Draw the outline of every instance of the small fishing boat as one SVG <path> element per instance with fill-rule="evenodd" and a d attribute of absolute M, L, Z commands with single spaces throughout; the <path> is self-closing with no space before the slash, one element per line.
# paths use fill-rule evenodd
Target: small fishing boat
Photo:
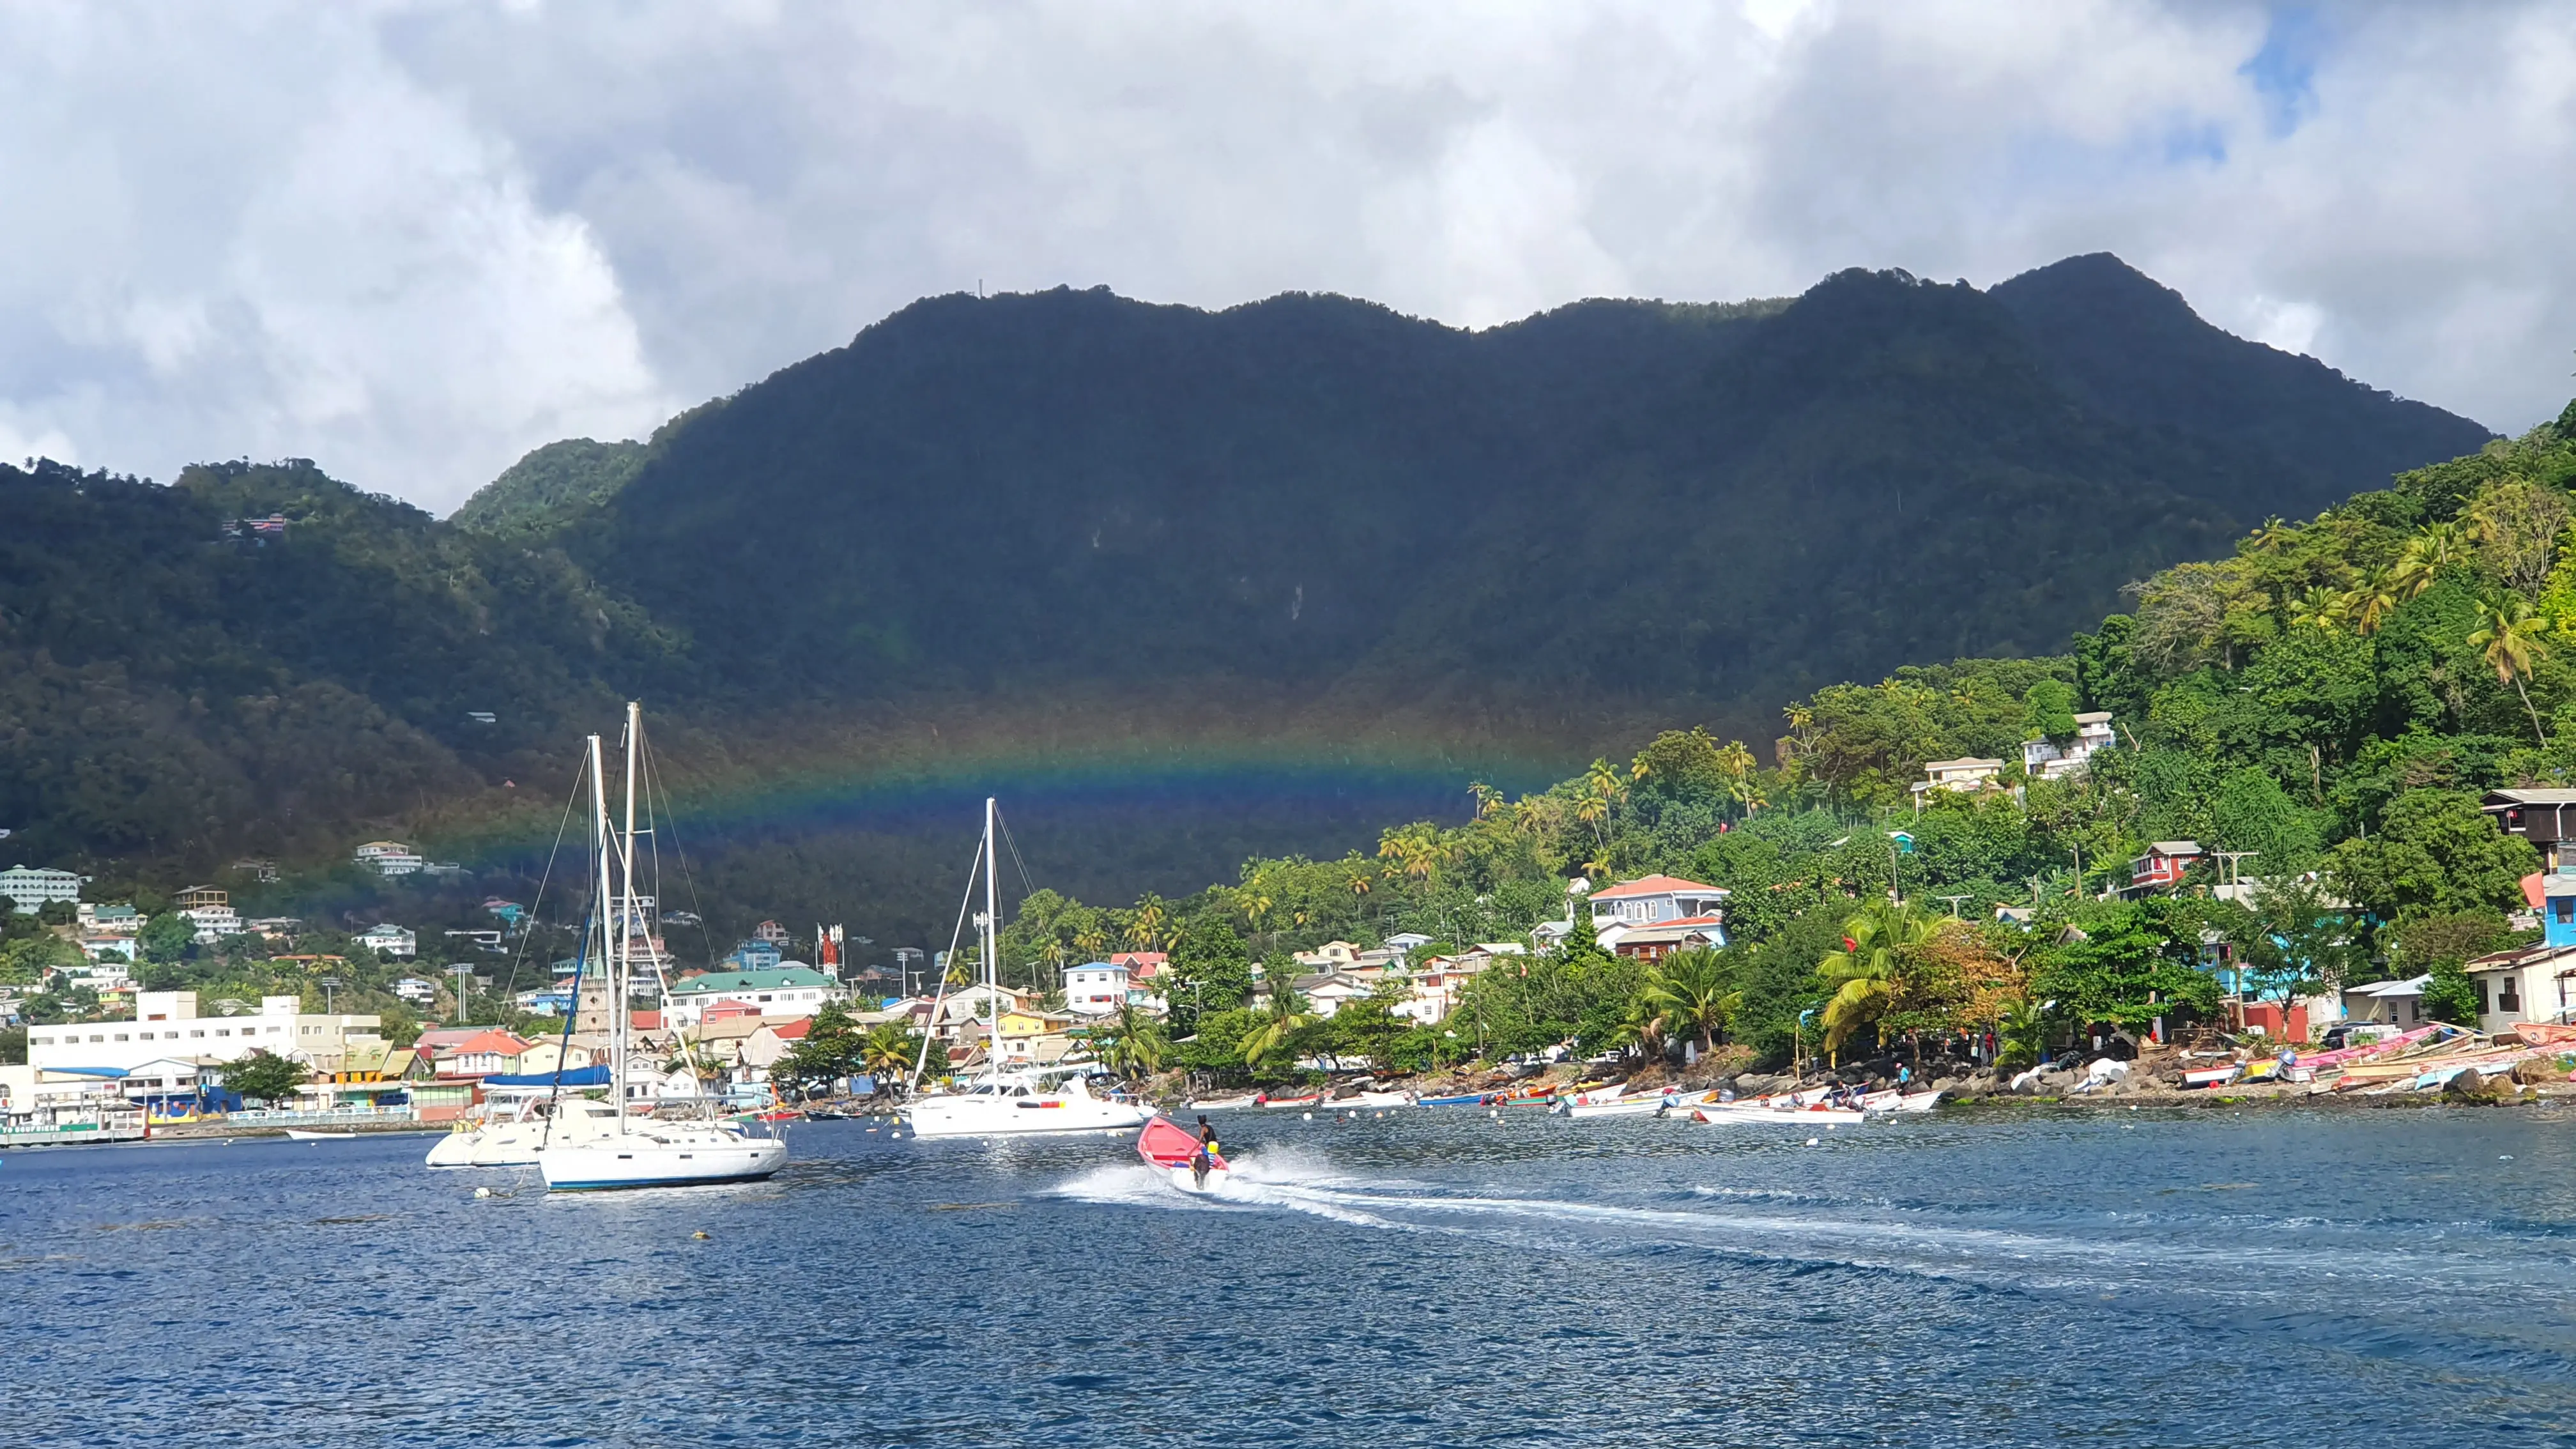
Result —
<path fill-rule="evenodd" d="M 1194 1195 L 1216 1194 L 1230 1178 L 1230 1168 L 1221 1154 L 1210 1153 L 1210 1168 L 1203 1181 L 1193 1166 L 1201 1148 L 1198 1137 L 1185 1128 L 1158 1114 L 1150 1118 L 1141 1130 L 1136 1144 L 1138 1153 L 1148 1165 L 1163 1172 L 1175 1188 Z"/>
<path fill-rule="evenodd" d="M 1277 1097 L 1259 1096 L 1254 1099 L 1255 1104 L 1266 1109 L 1299 1108 L 1314 1107 L 1324 1101 L 1321 1092 L 1297 1097 Z"/>
<path fill-rule="evenodd" d="M 1575 1119 L 1662 1115 L 1679 1109 L 1682 1105 L 1680 1094 L 1641 1094 L 1610 1100 L 1591 1102 L 1569 1101 L 1562 1103 L 1557 1109 L 1560 1114 Z"/>
<path fill-rule="evenodd" d="M 287 1129 L 285 1135 L 290 1140 L 303 1141 L 341 1140 L 354 1138 L 357 1134 L 351 1131 L 335 1131 L 304 1129 Z"/>
<path fill-rule="evenodd" d="M 1488 1094 L 1482 1093 L 1467 1093 L 1441 1096 L 1420 1098 L 1417 1104 L 1425 1107 L 1467 1105 L 1481 1105 L 1486 1102 Z"/>
<path fill-rule="evenodd" d="M 1258 1105 L 1258 1100 L 1252 1093 L 1233 1097 L 1195 1101 L 1185 1104 L 1184 1110 L 1196 1112 L 1220 1111 L 1249 1109 Z"/>
<path fill-rule="evenodd" d="M 1800 1107 L 1767 1105 L 1761 1102 L 1706 1103 L 1694 1109 L 1693 1120 L 1707 1124 L 1816 1124 L 1833 1125 L 1864 1122 L 1868 1114 L 1861 1110 L 1820 1106 Z"/>
<path fill-rule="evenodd" d="M 1413 1105 L 1415 1100 L 1411 1094 L 1399 1091 L 1365 1090 L 1352 1097 L 1334 1100 L 1330 1105 L 1337 1107 L 1379 1108 Z"/>

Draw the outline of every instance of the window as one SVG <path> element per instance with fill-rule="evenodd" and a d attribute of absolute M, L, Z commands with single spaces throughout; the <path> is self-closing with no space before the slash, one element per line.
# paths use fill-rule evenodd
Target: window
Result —
<path fill-rule="evenodd" d="M 2479 1010 L 2481 1015 L 2490 1014 L 2492 1009 L 2489 1003 L 2489 983 L 2482 980 L 2478 982 Z"/>
<path fill-rule="evenodd" d="M 2576 897 L 2559 897 L 2549 900 L 2553 919 L 2557 924 L 2576 924 Z"/>
<path fill-rule="evenodd" d="M 205 1036 L 205 1032 L 201 1029 L 192 1029 L 189 1033 L 189 1037 L 193 1039 L 201 1039 Z"/>
<path fill-rule="evenodd" d="M 123 1042 L 130 1040 L 129 1034 L 123 1033 L 118 1033 L 114 1035 L 114 1041 Z"/>
<path fill-rule="evenodd" d="M 2521 1010 L 2521 1005 L 2516 988 L 2516 982 L 2508 977 L 2501 985 L 2501 994 L 2499 1000 L 2499 1009 L 2508 1012 L 2515 1012 Z"/>

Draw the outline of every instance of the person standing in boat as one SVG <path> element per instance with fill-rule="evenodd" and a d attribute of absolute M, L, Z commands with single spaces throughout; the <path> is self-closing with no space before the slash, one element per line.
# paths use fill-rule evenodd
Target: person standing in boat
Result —
<path fill-rule="evenodd" d="M 1218 1138 L 1207 1116 L 1201 1114 L 1198 1118 L 1198 1148 L 1191 1161 L 1195 1185 L 1203 1190 L 1214 1160 L 1220 1150 Z"/>

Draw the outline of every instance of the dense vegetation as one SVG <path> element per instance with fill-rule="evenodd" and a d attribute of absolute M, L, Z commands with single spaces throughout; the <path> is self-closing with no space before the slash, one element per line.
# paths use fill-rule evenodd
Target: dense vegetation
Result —
<path fill-rule="evenodd" d="M 2252 995 L 2271 997 L 2429 972 L 2428 1003 L 2453 1020 L 2476 1011 L 2460 963 L 2518 938 L 2506 918 L 2538 856 L 2479 812 L 2477 792 L 2507 784 L 2568 784 L 2576 765 L 2576 403 L 2554 424 L 2453 461 L 2412 471 L 2298 525 L 2269 519 L 2224 560 L 2165 569 L 2064 656 L 1904 668 L 1875 686 L 1833 685 L 1792 706 L 1772 757 L 1699 731 L 1665 733 L 1635 755 L 1516 801 L 1479 787 L 1471 822 L 1388 829 L 1373 855 L 1248 860 L 1235 881 L 1184 900 L 1101 910 L 1046 893 L 1028 900 L 1005 942 L 1009 964 L 1032 980 L 1111 941 L 1170 947 L 1176 968 L 1173 1059 L 1202 1069 L 1262 1073 L 1295 1058 L 1259 1036 L 1283 1020 L 1296 1045 L 1418 1067 L 1469 1039 L 1488 1052 L 1578 1042 L 1584 1049 L 1727 1034 L 1776 1059 L 1802 1031 L 1836 1045 L 1986 1031 L 2031 1053 L 2049 1030 L 2138 1028 L 2206 1016 L 2219 997 L 2205 952 L 2228 945 Z M 1381 1000 L 1348 1022 L 1313 1020 L 1285 989 L 1293 952 L 1336 937 L 1369 944 L 1404 929 L 1435 937 L 1423 954 L 1516 939 L 1565 914 L 1569 877 L 1625 877 L 1666 870 L 1731 890 L 1729 949 L 1653 968 L 1604 956 L 1579 928 L 1562 953 L 1488 970 L 1440 1033 L 1391 1021 Z M 2112 710 L 2121 742 L 2063 781 L 2022 777 L 2023 741 L 2072 734 L 2077 709 Z M 2114 898 L 2147 842 L 2192 838 L 2235 863 L 2198 867 L 2180 893 Z M 1997 790 L 1911 799 L 1924 762 L 1968 754 L 2008 761 Z M 1254 1009 L 1249 959 L 1264 960 L 1270 1006 Z M 2261 883 L 2239 900 L 2206 889 L 2230 874 Z"/>
<path fill-rule="evenodd" d="M 107 892 L 219 879 L 257 909 L 357 925 L 390 911 L 411 926 L 469 925 L 482 888 L 526 896 L 522 853 L 484 854 L 481 888 L 378 888 L 333 866 L 361 838 L 528 840 L 551 828 L 575 741 L 633 695 L 654 705 L 675 774 L 738 788 L 811 770 L 939 776 L 1010 750 L 1060 759 L 1136 740 L 1177 752 L 1248 741 L 1277 756 L 1342 760 L 1392 742 L 1419 757 L 1573 762 L 1682 718 L 1750 737 L 1793 695 L 1918 659 L 2051 652 L 2127 578 L 2214 553 L 2262 511 L 2297 512 L 2482 441 L 2480 428 L 2220 333 L 2113 258 L 2078 258 L 1983 293 L 1895 274 L 1842 273 L 1795 300 L 1720 307 L 1593 301 L 1473 334 L 1337 297 L 1289 296 L 1213 314 L 1079 293 L 925 300 L 840 348 L 676 420 L 644 444 L 574 440 L 538 449 L 447 522 L 333 481 L 307 461 L 193 467 L 167 487 L 42 463 L 0 474 L 0 817 L 12 858 L 93 870 Z M 765 832 L 709 863 L 707 913 L 733 931 L 765 915 L 868 920 L 885 940 L 927 936 L 948 861 L 914 823 L 871 821 L 821 842 Z M 1163 800 L 1065 825 L 1076 882 L 1198 880 L 1231 858 L 1352 838 L 1353 820 L 1419 808 L 1395 793 L 1319 795 L 1314 807 L 1162 814 Z M 288 884 L 263 892 L 230 865 L 245 854 L 284 861 Z M 1831 750 L 1863 749 L 1831 728 L 1841 695 L 1815 700 Z"/>

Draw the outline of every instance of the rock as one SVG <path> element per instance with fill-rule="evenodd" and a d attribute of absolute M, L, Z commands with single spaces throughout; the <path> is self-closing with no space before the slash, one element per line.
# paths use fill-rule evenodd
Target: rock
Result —
<path fill-rule="evenodd" d="M 2549 1060 L 2542 1058 L 2530 1058 L 2515 1064 L 2511 1072 L 2511 1080 L 2519 1085 L 2530 1086 L 2561 1081 L 2564 1077 Z"/>

